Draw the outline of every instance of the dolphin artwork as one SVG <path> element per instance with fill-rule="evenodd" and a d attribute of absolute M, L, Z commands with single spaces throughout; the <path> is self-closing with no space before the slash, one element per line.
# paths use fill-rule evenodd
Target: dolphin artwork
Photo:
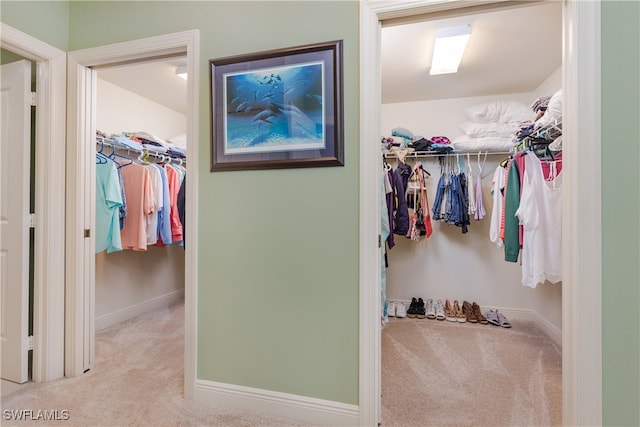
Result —
<path fill-rule="evenodd" d="M 283 150 L 290 146 L 299 149 L 308 149 L 324 145 L 322 96 L 316 95 L 322 85 L 322 66 L 318 64 L 306 64 L 299 66 L 282 66 L 254 72 L 238 73 L 227 77 L 226 95 L 227 97 L 225 121 L 226 143 L 228 152 L 256 152 L 258 145 L 269 151 Z"/>

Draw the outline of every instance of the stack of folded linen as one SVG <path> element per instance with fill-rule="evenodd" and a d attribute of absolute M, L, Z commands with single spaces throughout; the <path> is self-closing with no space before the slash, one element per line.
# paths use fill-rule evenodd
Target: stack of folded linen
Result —
<path fill-rule="evenodd" d="M 526 123 L 531 123 L 535 118 L 535 114 L 531 108 L 525 104 L 515 100 L 502 100 L 498 101 L 489 101 L 469 107 L 464 110 L 469 120 L 457 126 L 464 134 L 454 139 L 452 143 L 455 152 L 503 152 L 513 150 L 516 143 L 515 133 Z"/>

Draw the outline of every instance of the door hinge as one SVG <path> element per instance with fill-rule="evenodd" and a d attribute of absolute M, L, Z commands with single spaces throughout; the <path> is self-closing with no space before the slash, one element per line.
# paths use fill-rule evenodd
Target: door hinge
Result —
<path fill-rule="evenodd" d="M 90 237 L 90 229 L 84 229 L 84 237 L 86 238 Z"/>
<path fill-rule="evenodd" d="M 30 92 L 30 105 L 32 106 L 36 106 L 36 92 Z"/>
<path fill-rule="evenodd" d="M 31 335 L 27 337 L 27 349 L 28 351 L 32 351 L 33 349 L 33 336 Z"/>
<path fill-rule="evenodd" d="M 378 248 L 381 248 L 382 244 L 382 239 L 380 233 L 378 236 Z"/>
<path fill-rule="evenodd" d="M 29 216 L 29 228 L 35 228 L 35 215 L 34 213 L 30 213 Z"/>

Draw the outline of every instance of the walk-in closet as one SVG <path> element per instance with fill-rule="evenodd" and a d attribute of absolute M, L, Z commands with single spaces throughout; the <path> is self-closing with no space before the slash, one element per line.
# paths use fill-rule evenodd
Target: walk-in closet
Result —
<path fill-rule="evenodd" d="M 178 75 L 186 63 L 186 58 L 165 58 L 160 60 L 97 69 L 95 114 L 96 146 L 96 193 L 95 316 L 95 330 L 97 335 L 111 326 L 150 311 L 183 303 L 185 276 L 185 244 L 184 240 L 185 176 L 188 160 L 186 149 L 186 81 Z"/>
<path fill-rule="evenodd" d="M 382 24 L 382 99 L 380 125 L 384 196 L 382 226 L 382 397 L 382 425 L 557 425 L 562 423 L 562 283 L 561 270 L 562 108 L 562 2 L 534 3 L 434 14 L 393 20 Z M 471 33 L 457 73 L 429 74 L 435 37 L 448 33 Z"/>

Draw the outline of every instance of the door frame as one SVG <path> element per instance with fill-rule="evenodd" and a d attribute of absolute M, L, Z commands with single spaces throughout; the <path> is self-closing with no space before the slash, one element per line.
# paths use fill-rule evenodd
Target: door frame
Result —
<path fill-rule="evenodd" d="M 187 170 L 186 221 L 191 224 L 198 224 L 198 135 L 199 111 L 198 107 L 199 67 L 199 29 L 181 32 L 75 51 L 68 53 L 67 80 L 68 113 L 67 236 L 67 295 L 65 361 L 67 376 L 78 376 L 93 365 L 95 346 L 92 336 L 95 330 L 95 306 L 93 298 L 95 285 L 95 253 L 92 237 L 85 238 L 84 229 L 93 230 L 95 219 L 90 204 L 91 195 L 87 187 L 95 176 L 94 150 L 91 145 L 95 140 L 95 72 L 91 67 L 137 62 L 168 55 L 183 54 L 187 57 L 187 151 L 189 155 L 189 166 Z M 184 393 L 187 398 L 193 398 L 196 372 L 197 262 L 198 238 L 195 227 L 187 227 L 185 241 L 187 245 L 185 253 L 185 328 Z"/>
<path fill-rule="evenodd" d="M 36 82 L 36 92 L 35 191 L 35 215 L 33 349 L 32 381 L 38 382 L 54 380 L 64 376 L 64 251 L 65 235 L 64 226 L 65 210 L 65 169 L 66 53 L 0 21 L 0 47 L 37 63 Z"/>
<path fill-rule="evenodd" d="M 601 296 L 602 285 L 601 228 L 601 106 L 600 1 L 565 1 L 563 5 L 563 97 L 564 157 L 567 161 L 563 207 L 563 275 L 562 328 L 563 350 L 562 363 L 563 425 L 598 425 L 602 423 L 602 319 Z M 380 92 L 381 81 L 380 62 L 380 40 L 381 20 L 445 11 L 468 6 L 488 5 L 488 2 L 439 0 L 391 1 L 366 0 L 361 3 L 360 26 L 360 225 L 360 357 L 359 404 L 362 425 L 375 425 L 380 421 L 381 399 L 381 347 L 380 254 L 377 241 L 380 230 L 380 167 L 379 148 L 370 142 L 379 138 Z"/>

